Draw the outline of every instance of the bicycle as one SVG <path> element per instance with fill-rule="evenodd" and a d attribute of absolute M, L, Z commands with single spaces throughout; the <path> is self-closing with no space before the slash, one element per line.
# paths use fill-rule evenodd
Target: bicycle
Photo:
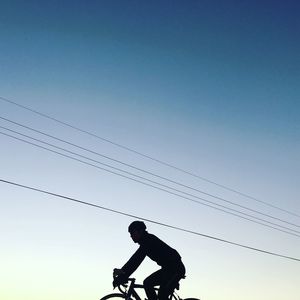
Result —
<path fill-rule="evenodd" d="M 120 299 L 131 300 L 142 300 L 142 299 L 139 295 L 136 289 L 144 289 L 144 286 L 140 284 L 136 284 L 136 279 L 134 278 L 128 278 L 128 282 L 124 284 L 118 286 L 119 293 L 112 293 L 105 296 L 100 299 L 101 300 L 116 300 Z M 186 298 L 184 299 L 179 296 L 175 291 L 170 295 L 169 300 L 201 300 L 197 298 Z M 129 285 L 128 287 L 128 283 L 129 281 Z M 157 287 L 156 290 L 158 290 Z"/>

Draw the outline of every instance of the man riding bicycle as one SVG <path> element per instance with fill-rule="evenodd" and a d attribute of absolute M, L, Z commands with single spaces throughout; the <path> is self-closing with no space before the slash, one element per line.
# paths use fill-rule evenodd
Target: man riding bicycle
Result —
<path fill-rule="evenodd" d="M 148 300 L 167 300 L 169 295 L 171 294 L 178 285 L 180 279 L 185 277 L 185 267 L 178 252 L 154 235 L 147 232 L 146 229 L 146 225 L 141 221 L 134 221 L 129 225 L 128 230 L 131 236 L 132 240 L 140 245 L 136 252 L 132 256 L 126 264 L 120 269 L 115 269 L 114 273 L 116 276 L 113 283 L 114 287 L 127 281 L 127 278 L 137 269 L 144 259 L 147 256 L 161 266 L 161 269 L 155 272 L 146 278 L 143 283 Z M 153 286 L 159 286 L 158 294 L 157 295 Z"/>

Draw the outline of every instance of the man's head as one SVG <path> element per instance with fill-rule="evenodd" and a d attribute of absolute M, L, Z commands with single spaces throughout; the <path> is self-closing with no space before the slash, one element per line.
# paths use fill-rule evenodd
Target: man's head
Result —
<path fill-rule="evenodd" d="M 135 243 L 139 242 L 139 241 L 145 232 L 146 230 L 146 225 L 141 221 L 134 221 L 129 225 L 128 230 L 130 234 L 132 239 Z"/>

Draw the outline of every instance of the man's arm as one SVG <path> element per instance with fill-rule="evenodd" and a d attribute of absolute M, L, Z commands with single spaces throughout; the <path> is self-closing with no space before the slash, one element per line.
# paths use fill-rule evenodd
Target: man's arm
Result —
<path fill-rule="evenodd" d="M 137 269 L 144 259 L 146 255 L 146 254 L 142 248 L 140 247 L 132 256 L 128 261 L 121 269 L 123 270 L 127 277 L 128 277 Z"/>

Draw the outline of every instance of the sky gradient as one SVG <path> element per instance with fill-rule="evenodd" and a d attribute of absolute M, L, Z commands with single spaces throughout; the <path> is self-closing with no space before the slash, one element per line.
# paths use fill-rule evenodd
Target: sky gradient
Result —
<path fill-rule="evenodd" d="M 197 196 L 191 199 L 203 202 L 198 197 L 229 207 L 228 203 L 207 194 L 224 199 L 274 217 L 270 218 L 251 212 L 255 216 L 292 229 L 297 234 L 300 218 L 210 183 L 206 180 L 239 191 L 270 204 L 300 215 L 299 191 L 300 151 L 300 76 L 299 1 L 25 1 L 0 1 L 0 96 L 134 150 L 188 171 L 205 179 L 199 179 L 58 123 L 0 99 L 0 116 L 68 141 L 122 162 L 205 192 L 199 193 L 147 174 L 147 178 Z M 112 269 L 123 265 L 136 249 L 127 232 L 127 226 L 133 219 L 1 183 L 1 248 L 0 299 L 63 300 L 98 299 L 112 291 Z M 43 189 L 120 211 L 253 247 L 298 258 L 300 251 L 299 237 L 270 228 L 159 190 L 13 139 L 1 134 L 0 178 Z M 147 223 L 150 232 L 156 234 L 180 252 L 187 269 L 187 278 L 181 283 L 181 297 L 197 297 L 203 300 L 282 300 L 298 300 L 300 296 L 299 280 L 300 268 L 299 262 L 256 252 L 153 224 Z M 0 125 L 48 142 L 146 178 L 145 173 L 43 136 L 0 118 Z M 135 274 L 140 282 L 158 266 L 147 259 Z M 249 210 L 230 205 L 230 207 L 250 214 Z M 9 133 L 1 127 L 0 132 Z"/>

